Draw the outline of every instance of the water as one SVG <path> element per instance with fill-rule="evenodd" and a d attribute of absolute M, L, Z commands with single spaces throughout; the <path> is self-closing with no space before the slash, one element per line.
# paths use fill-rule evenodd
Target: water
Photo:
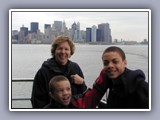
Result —
<path fill-rule="evenodd" d="M 37 71 L 41 66 L 44 61 L 51 57 L 50 51 L 51 45 L 37 45 L 29 44 L 25 45 L 19 44 L 13 44 L 12 47 L 12 78 L 34 78 L 35 75 Z M 83 72 L 85 77 L 85 81 L 88 87 L 91 87 L 94 82 L 98 76 L 103 66 L 101 57 L 102 57 L 103 50 L 110 46 L 108 45 L 94 45 L 80 44 L 76 44 L 76 50 L 74 54 L 70 59 L 71 60 L 78 63 L 81 68 Z M 146 45 L 122 45 L 118 46 L 120 47 L 125 51 L 127 59 L 127 67 L 134 70 L 135 69 L 139 69 L 143 70 L 146 76 L 146 81 L 148 81 L 148 46 Z M 32 83 L 28 82 L 27 83 L 21 82 L 23 83 L 17 82 L 13 82 L 12 85 L 12 98 L 30 98 L 31 94 L 32 87 Z M 12 107 L 15 108 L 27 108 L 31 107 L 30 101 L 13 101 L 12 103 Z"/>

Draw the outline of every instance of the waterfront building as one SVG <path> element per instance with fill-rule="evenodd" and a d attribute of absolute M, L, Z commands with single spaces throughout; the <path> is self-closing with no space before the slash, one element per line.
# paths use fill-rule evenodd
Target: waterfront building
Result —
<path fill-rule="evenodd" d="M 89 28 L 86 28 L 86 42 L 91 42 L 91 28 L 87 27 Z"/>
<path fill-rule="evenodd" d="M 12 33 L 12 40 L 18 40 L 18 36 L 19 34 L 18 30 L 13 30 Z"/>
<path fill-rule="evenodd" d="M 77 22 L 77 28 L 76 26 L 77 30 L 81 31 L 80 30 L 80 24 L 81 23 Z"/>
<path fill-rule="evenodd" d="M 22 26 L 20 29 L 20 30 L 18 38 L 20 43 L 27 43 L 27 37 L 29 32 L 27 27 Z"/>
<path fill-rule="evenodd" d="M 37 31 L 39 28 L 39 23 L 37 22 L 31 22 L 31 33 L 37 33 Z"/>
<path fill-rule="evenodd" d="M 74 22 L 71 27 L 70 32 L 70 34 L 73 40 L 73 41 L 77 42 L 75 41 L 81 41 L 82 39 L 82 37 L 80 28 L 80 24 L 78 21 L 77 24 Z"/>
<path fill-rule="evenodd" d="M 94 24 L 92 27 L 91 34 L 91 42 L 96 42 L 97 40 L 97 28 Z"/>
<path fill-rule="evenodd" d="M 81 30 L 81 42 L 85 42 L 86 38 L 86 31 L 85 30 Z"/>
<path fill-rule="evenodd" d="M 51 24 L 44 24 L 44 32 L 45 34 L 45 30 L 48 28 L 51 28 Z"/>
<path fill-rule="evenodd" d="M 74 41 L 76 40 L 77 32 L 77 24 L 74 22 L 71 27 L 71 36 Z"/>
<path fill-rule="evenodd" d="M 62 24 L 61 34 L 65 35 L 69 35 L 69 32 L 67 26 L 66 28 L 66 24 L 64 20 Z"/>
<path fill-rule="evenodd" d="M 44 38 L 45 38 L 43 42 L 44 43 L 51 43 L 52 39 L 52 32 L 51 25 L 49 24 L 45 24 L 44 27 Z"/>
<path fill-rule="evenodd" d="M 62 21 L 54 21 L 54 28 L 56 31 L 59 36 L 62 30 Z"/>
<path fill-rule="evenodd" d="M 101 36 L 100 36 L 99 40 L 103 42 L 112 43 L 111 30 L 108 23 L 100 23 L 102 24 L 98 24 L 98 28 L 101 32 Z"/>
<path fill-rule="evenodd" d="M 101 42 L 101 31 L 102 30 L 98 29 L 96 31 L 96 38 L 97 42 Z"/>

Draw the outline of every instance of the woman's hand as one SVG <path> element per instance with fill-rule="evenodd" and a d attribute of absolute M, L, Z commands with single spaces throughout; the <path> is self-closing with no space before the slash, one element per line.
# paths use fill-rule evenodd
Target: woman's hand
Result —
<path fill-rule="evenodd" d="M 79 85 L 83 84 L 84 80 L 84 79 L 77 74 L 73 75 L 71 75 L 71 78 L 75 84 L 79 84 Z"/>

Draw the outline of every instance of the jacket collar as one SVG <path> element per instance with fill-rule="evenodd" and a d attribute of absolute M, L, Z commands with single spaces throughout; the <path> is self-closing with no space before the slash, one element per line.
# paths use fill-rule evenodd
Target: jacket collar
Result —
<path fill-rule="evenodd" d="M 56 58 L 48 58 L 50 59 L 46 59 L 48 60 L 44 62 L 42 66 L 45 67 L 49 68 L 50 70 L 55 72 L 58 73 L 64 74 L 62 70 L 61 69 L 61 68 L 66 67 L 67 71 L 66 69 L 67 73 L 66 73 L 67 75 L 70 71 L 70 67 L 71 69 L 70 65 L 71 61 L 69 59 L 66 65 L 64 66 L 60 65 L 55 59 Z"/>

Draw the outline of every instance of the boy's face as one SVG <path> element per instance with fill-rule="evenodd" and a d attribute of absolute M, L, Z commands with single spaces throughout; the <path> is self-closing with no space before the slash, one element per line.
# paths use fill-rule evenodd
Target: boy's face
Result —
<path fill-rule="evenodd" d="M 104 66 L 104 67 L 109 78 L 114 79 L 120 76 L 124 71 L 127 63 L 126 60 L 122 60 L 122 58 L 118 52 L 108 52 L 104 53 L 102 58 Z"/>
<path fill-rule="evenodd" d="M 53 94 L 52 92 L 52 96 L 56 101 L 65 106 L 69 105 L 71 98 L 71 87 L 69 81 L 60 81 L 56 83 L 55 84 L 54 86 L 55 90 Z"/>

